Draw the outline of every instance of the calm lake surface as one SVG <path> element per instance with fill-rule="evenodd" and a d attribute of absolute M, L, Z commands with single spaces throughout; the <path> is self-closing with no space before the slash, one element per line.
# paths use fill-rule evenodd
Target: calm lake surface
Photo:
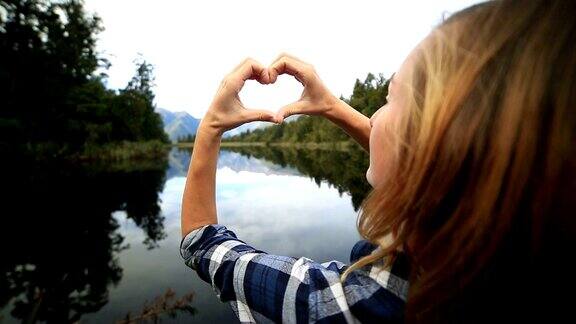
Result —
<path fill-rule="evenodd" d="M 160 317 L 163 322 L 223 323 L 237 321 L 229 305 L 219 301 L 209 285 L 197 278 L 196 273 L 184 265 L 179 254 L 181 201 L 191 151 L 173 149 L 166 161 L 155 163 L 135 163 L 111 166 L 14 163 L 7 175 L 3 191 L 6 207 L 2 217 L 2 244 L 4 253 L 0 278 L 0 323 L 30 321 L 62 323 L 79 321 L 83 323 L 111 323 L 140 314 L 145 303 L 150 303 L 170 289 L 175 293 L 174 300 L 192 292 L 191 309 L 176 311 L 174 318 L 164 314 Z M 350 249 L 359 238 L 355 226 L 357 207 L 369 189 L 364 177 L 369 157 L 361 151 L 304 150 L 261 148 L 254 147 L 221 151 L 217 175 L 217 197 L 219 222 L 236 232 L 237 236 L 257 248 L 275 254 L 307 257 L 320 262 L 334 260 L 349 261 Z"/>

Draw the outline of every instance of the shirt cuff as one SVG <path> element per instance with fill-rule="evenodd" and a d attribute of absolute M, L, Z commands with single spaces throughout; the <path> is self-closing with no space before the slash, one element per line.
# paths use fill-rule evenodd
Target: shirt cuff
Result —
<path fill-rule="evenodd" d="M 193 260 L 192 259 L 193 254 L 198 248 L 202 239 L 210 235 L 214 235 L 222 225 L 216 224 L 209 224 L 193 230 L 184 237 L 182 239 L 180 245 L 180 256 L 184 259 L 186 264 L 192 268 L 196 270 L 194 262 L 189 262 Z"/>

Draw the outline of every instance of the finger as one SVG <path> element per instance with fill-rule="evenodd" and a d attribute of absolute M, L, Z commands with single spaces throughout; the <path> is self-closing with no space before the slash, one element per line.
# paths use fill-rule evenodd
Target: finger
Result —
<path fill-rule="evenodd" d="M 225 85 L 229 85 L 230 89 L 231 89 L 238 94 L 244 85 L 246 80 L 252 79 L 257 81 L 263 84 L 269 83 L 269 76 L 267 71 L 262 64 L 252 59 L 247 58 L 228 75 L 225 80 L 226 80 Z"/>
<path fill-rule="evenodd" d="M 233 72 L 233 75 L 239 78 L 243 82 L 250 79 L 256 80 L 261 83 L 265 84 L 269 80 L 268 75 L 264 66 L 255 60 L 249 58 L 245 60 L 243 64 L 239 66 L 237 70 Z"/>
<path fill-rule="evenodd" d="M 285 118 L 296 114 L 301 114 L 304 112 L 305 104 L 301 101 L 298 101 L 294 102 L 284 106 L 276 113 L 275 118 L 278 122 L 278 123 L 282 123 Z"/>
<path fill-rule="evenodd" d="M 272 64 L 268 69 L 270 81 L 272 84 L 276 81 L 278 76 L 282 74 L 288 74 L 294 76 L 304 87 L 306 84 L 309 66 L 305 63 L 301 62 L 289 57 L 284 56 Z"/>
<path fill-rule="evenodd" d="M 242 113 L 242 118 L 244 122 L 261 121 L 277 123 L 276 115 L 272 112 L 267 110 L 257 109 L 244 109 Z"/>

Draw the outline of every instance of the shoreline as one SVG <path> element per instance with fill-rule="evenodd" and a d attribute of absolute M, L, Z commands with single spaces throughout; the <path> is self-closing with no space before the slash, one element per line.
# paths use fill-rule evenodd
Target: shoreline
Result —
<path fill-rule="evenodd" d="M 356 143 L 346 141 L 338 142 L 321 142 L 317 143 L 313 142 L 300 143 L 280 142 L 229 142 L 223 141 L 221 144 L 221 148 L 230 148 L 253 147 L 264 147 L 289 148 L 319 150 L 332 150 L 347 151 L 351 149 L 355 149 Z M 193 148 L 195 143 L 176 143 L 171 146 L 179 148 Z"/>

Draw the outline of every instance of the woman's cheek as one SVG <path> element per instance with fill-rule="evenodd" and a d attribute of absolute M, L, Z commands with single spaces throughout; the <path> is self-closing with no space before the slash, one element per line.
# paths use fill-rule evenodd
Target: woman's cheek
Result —
<path fill-rule="evenodd" d="M 369 167 L 366 172 L 366 178 L 368 183 L 374 188 L 373 180 L 372 176 L 371 167 Z"/>
<path fill-rule="evenodd" d="M 381 129 L 380 130 L 381 124 L 375 124 L 371 131 L 370 142 L 370 155 L 369 159 L 370 163 L 369 167 L 366 173 L 366 177 L 368 182 L 373 188 L 377 187 L 379 183 L 382 170 L 382 161 L 384 146 L 383 148 Z"/>

